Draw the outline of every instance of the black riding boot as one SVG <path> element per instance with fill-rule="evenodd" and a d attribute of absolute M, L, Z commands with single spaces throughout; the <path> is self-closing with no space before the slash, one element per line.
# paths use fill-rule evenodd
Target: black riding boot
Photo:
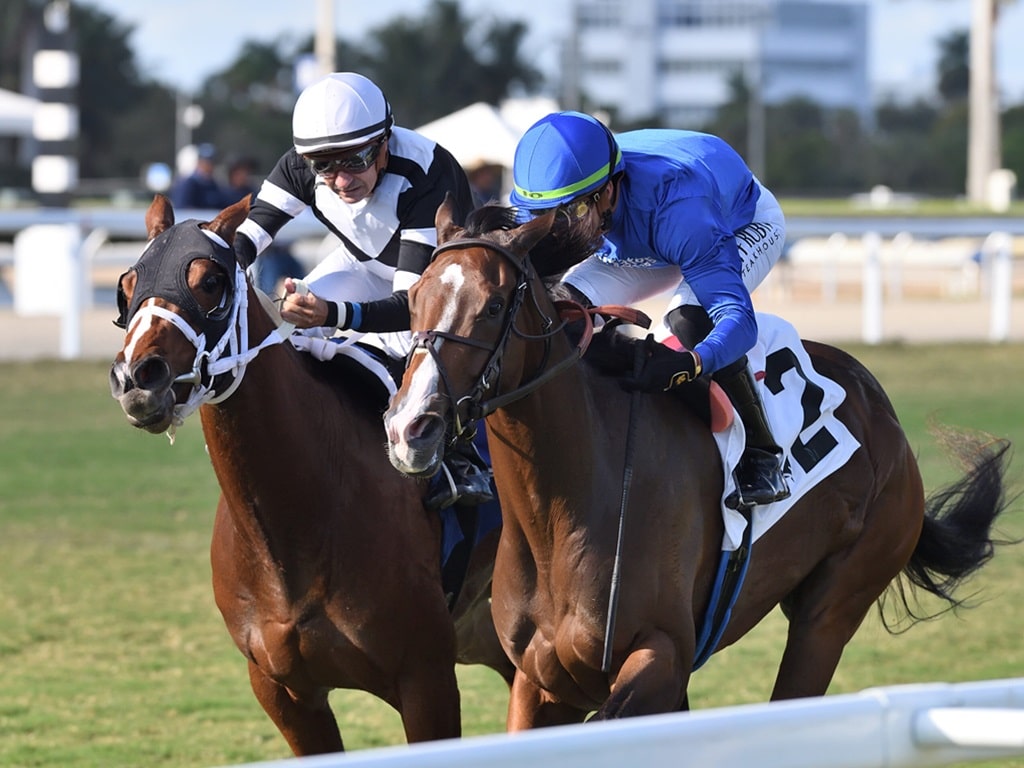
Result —
<path fill-rule="evenodd" d="M 490 483 L 491 473 L 489 468 L 478 452 L 471 439 L 459 439 L 447 450 L 440 470 L 432 479 L 424 502 L 428 510 L 434 511 L 442 509 L 457 503 L 473 506 L 490 501 L 494 498 Z"/>
<path fill-rule="evenodd" d="M 734 474 L 738 491 L 726 499 L 726 505 L 735 508 L 772 503 L 786 498 L 791 494 L 782 472 L 782 450 L 777 444 L 771 432 L 760 396 L 745 357 L 717 372 L 713 377 L 726 393 L 737 410 L 744 424 L 746 435 L 746 447 Z"/>

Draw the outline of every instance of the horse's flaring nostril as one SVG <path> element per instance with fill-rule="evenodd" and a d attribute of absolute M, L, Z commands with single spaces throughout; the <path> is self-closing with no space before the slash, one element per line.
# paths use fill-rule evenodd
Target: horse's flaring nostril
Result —
<path fill-rule="evenodd" d="M 135 387 L 131 379 L 127 374 L 126 368 L 123 363 L 115 363 L 111 368 L 109 372 L 109 383 L 112 396 L 117 398 Z"/>
<path fill-rule="evenodd" d="M 151 390 L 160 389 L 170 385 L 170 368 L 162 358 L 150 357 L 139 363 L 132 371 L 133 377 L 137 386 L 143 389 Z"/>

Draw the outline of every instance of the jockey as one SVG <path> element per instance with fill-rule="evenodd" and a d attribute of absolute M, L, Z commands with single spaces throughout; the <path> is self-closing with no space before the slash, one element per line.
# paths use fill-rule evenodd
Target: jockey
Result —
<path fill-rule="evenodd" d="M 266 250 L 281 228 L 308 207 L 340 243 L 305 277 L 310 293 L 300 293 L 293 278 L 285 279 L 281 319 L 328 338 L 339 330 L 378 333 L 387 354 L 403 360 L 412 346 L 407 291 L 429 262 L 437 240 L 434 218 L 447 192 L 452 192 L 459 220 L 472 209 L 471 194 L 465 173 L 448 150 L 414 131 L 395 126 L 390 107 L 382 92 L 371 80 L 352 72 L 329 74 L 301 91 L 293 111 L 293 145 L 279 160 L 256 194 L 248 217 L 238 229 L 234 245 L 241 264 L 249 266 Z M 473 504 L 492 499 L 488 469 L 467 439 L 445 458 L 446 467 L 431 486 L 426 506 L 437 509 L 454 503 Z"/>
<path fill-rule="evenodd" d="M 684 351 L 656 350 L 639 376 L 625 381 L 628 388 L 649 391 L 667 390 L 703 375 L 713 377 L 728 395 L 746 428 L 746 449 L 735 472 L 739 495 L 731 504 L 767 504 L 790 496 L 781 465 L 782 452 L 774 438 L 745 355 L 757 341 L 757 325 L 750 294 L 779 259 L 785 240 L 785 218 L 774 196 L 753 175 L 736 152 L 719 137 L 690 131 L 646 129 L 615 135 L 593 116 L 571 111 L 551 114 L 537 121 L 520 140 L 514 156 L 512 204 L 536 216 L 557 207 L 556 227 L 575 220 L 603 236 L 595 253 L 566 271 L 561 280 L 575 298 L 592 305 L 632 303 L 674 289 L 663 323 L 684 346 Z"/>

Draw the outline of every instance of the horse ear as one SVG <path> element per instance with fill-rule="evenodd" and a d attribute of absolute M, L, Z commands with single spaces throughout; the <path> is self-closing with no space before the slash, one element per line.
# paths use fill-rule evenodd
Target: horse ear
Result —
<path fill-rule="evenodd" d="M 145 221 L 147 237 L 151 240 L 174 224 L 174 216 L 172 204 L 166 196 L 160 194 L 156 194 L 146 214 Z"/>
<path fill-rule="evenodd" d="M 245 219 L 249 213 L 251 195 L 246 195 L 242 199 L 225 209 L 213 220 L 205 228 L 217 234 L 229 243 L 233 243 L 235 233 L 238 227 Z"/>
<path fill-rule="evenodd" d="M 512 237 L 511 241 L 515 250 L 522 252 L 528 252 L 542 239 L 549 233 L 556 217 L 557 211 L 553 209 L 546 214 L 533 218 L 511 232 Z"/>
<path fill-rule="evenodd" d="M 453 217 L 454 201 L 451 193 L 447 192 L 444 200 L 437 211 L 435 219 L 435 226 L 437 233 L 437 240 L 439 245 L 455 238 L 462 229 L 455 224 Z"/>

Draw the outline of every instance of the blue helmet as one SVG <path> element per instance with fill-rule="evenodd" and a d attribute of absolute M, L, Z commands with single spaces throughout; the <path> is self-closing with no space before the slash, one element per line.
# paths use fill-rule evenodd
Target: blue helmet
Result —
<path fill-rule="evenodd" d="M 548 114 L 529 128 L 517 145 L 513 167 L 513 189 L 509 197 L 513 205 L 529 210 L 545 209 L 555 207 L 600 187 L 623 168 L 622 154 L 610 130 L 592 116 L 572 111 Z"/>

